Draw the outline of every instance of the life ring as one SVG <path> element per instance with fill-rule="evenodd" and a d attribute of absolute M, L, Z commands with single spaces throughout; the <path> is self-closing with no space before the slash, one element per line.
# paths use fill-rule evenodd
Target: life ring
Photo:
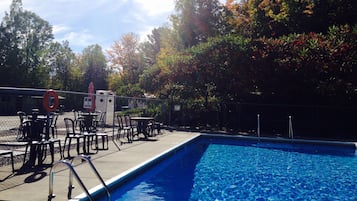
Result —
<path fill-rule="evenodd" d="M 52 112 L 56 110 L 59 105 L 59 99 L 58 95 L 55 91 L 51 90 L 49 90 L 44 94 L 43 101 L 43 105 L 44 109 L 48 112 Z M 52 103 L 52 99 L 53 97 L 53 101 Z M 52 104 L 49 103 L 51 102 Z"/>

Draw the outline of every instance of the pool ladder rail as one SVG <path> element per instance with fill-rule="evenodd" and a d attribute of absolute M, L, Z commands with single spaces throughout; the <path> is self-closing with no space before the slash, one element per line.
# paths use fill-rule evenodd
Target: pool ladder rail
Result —
<path fill-rule="evenodd" d="M 292 116 L 288 116 L 288 136 L 292 141 L 294 138 L 293 131 L 292 120 Z M 258 140 L 260 140 L 261 133 L 260 118 L 260 114 L 257 114 L 257 132 L 256 130 L 257 134 Z"/>
<path fill-rule="evenodd" d="M 61 160 L 54 163 L 50 171 L 49 184 L 49 190 L 48 201 L 50 201 L 57 196 L 53 193 L 54 177 L 54 171 L 57 166 L 63 164 L 67 166 L 70 171 L 69 176 L 68 194 L 67 195 L 68 200 L 72 199 L 71 198 L 72 190 L 74 188 L 73 183 L 73 176 L 75 177 L 78 183 L 86 194 L 88 198 L 90 201 L 94 201 L 94 199 L 86 187 L 74 168 L 73 163 L 73 161 L 76 159 L 86 160 L 103 186 L 105 188 L 107 196 L 107 200 L 110 201 L 110 192 L 108 187 L 93 164 L 89 156 L 83 155 L 78 155 L 72 159 L 72 161 L 65 160 Z"/>
<path fill-rule="evenodd" d="M 294 138 L 293 131 L 292 120 L 292 116 L 289 116 L 288 129 L 289 138 L 293 140 Z"/>

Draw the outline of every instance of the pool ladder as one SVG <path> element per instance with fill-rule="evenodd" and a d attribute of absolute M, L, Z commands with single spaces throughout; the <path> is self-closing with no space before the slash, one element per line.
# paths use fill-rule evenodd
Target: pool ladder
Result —
<path fill-rule="evenodd" d="M 288 116 L 288 134 L 289 138 L 293 140 L 294 138 L 293 131 L 292 120 L 292 116 Z M 260 140 L 261 129 L 260 122 L 260 114 L 257 114 L 257 132 L 258 140 Z"/>
<path fill-rule="evenodd" d="M 89 156 L 81 155 L 74 157 L 71 162 L 70 162 L 66 160 L 61 160 L 55 163 L 52 167 L 50 171 L 49 186 L 49 190 L 48 201 L 50 201 L 56 196 L 53 192 L 54 178 L 54 171 L 57 166 L 61 164 L 64 164 L 70 169 L 69 178 L 68 192 L 67 197 L 69 201 L 71 199 L 72 189 L 74 188 L 73 183 L 73 176 L 74 176 L 84 192 L 85 192 L 87 196 L 90 201 L 94 201 L 94 199 L 75 170 L 73 164 L 73 160 L 78 159 L 84 160 L 87 161 L 97 177 L 105 188 L 107 196 L 107 200 L 110 201 L 110 194 L 109 189 L 102 178 L 97 170 L 94 166 Z"/>
<path fill-rule="evenodd" d="M 259 141 L 260 139 L 260 114 L 257 114 L 257 134 Z"/>
<path fill-rule="evenodd" d="M 293 140 L 294 138 L 293 131 L 292 120 L 292 116 L 287 117 L 289 118 L 288 126 L 288 130 L 289 138 Z"/>

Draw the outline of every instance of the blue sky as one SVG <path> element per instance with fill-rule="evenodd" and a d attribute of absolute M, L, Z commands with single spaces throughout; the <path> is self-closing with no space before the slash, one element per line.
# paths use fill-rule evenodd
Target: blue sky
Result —
<path fill-rule="evenodd" d="M 115 40 L 120 40 L 122 35 L 132 32 L 138 35 L 143 42 L 153 29 L 170 23 L 169 16 L 174 13 L 174 0 L 22 0 L 24 9 L 34 12 L 53 26 L 53 32 L 56 41 L 61 42 L 65 40 L 69 41 L 70 46 L 74 52 L 81 53 L 84 48 L 90 45 L 99 44 L 105 50 L 109 48 L 113 45 Z M 8 13 L 12 0 L 0 0 L 0 19 L 2 19 L 6 10 Z M 225 0 L 220 0 L 220 2 L 225 2 Z"/>
<path fill-rule="evenodd" d="M 74 52 L 81 53 L 84 48 L 93 44 L 99 44 L 104 50 L 109 48 L 113 44 L 115 40 L 119 40 L 123 34 L 132 32 L 140 36 L 140 40 L 145 40 L 146 36 L 151 33 L 153 29 L 164 25 L 170 23 L 169 16 L 174 13 L 174 0 L 22 0 L 24 9 L 34 12 L 53 26 L 53 31 L 56 41 L 68 40 L 71 48 Z M 8 12 L 12 0 L 0 0 L 0 16 L 2 20 L 6 10 Z"/>

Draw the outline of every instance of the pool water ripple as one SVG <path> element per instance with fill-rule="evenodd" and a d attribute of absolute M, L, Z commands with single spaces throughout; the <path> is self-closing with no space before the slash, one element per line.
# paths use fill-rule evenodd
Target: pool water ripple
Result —
<path fill-rule="evenodd" d="M 309 201 L 313 200 L 320 201 L 333 201 L 337 200 L 352 201 L 357 200 L 357 158 L 352 150 L 338 147 L 300 144 L 286 144 L 233 140 L 201 139 L 185 147 L 176 153 L 127 183 L 113 193 L 112 198 L 118 200 L 159 201 L 163 200 L 174 201 L 234 201 L 238 200 L 245 201 L 251 200 L 262 201 Z"/>
<path fill-rule="evenodd" d="M 195 169 L 194 183 L 190 198 L 190 200 L 357 200 L 356 192 L 357 170 L 356 172 L 357 162 L 356 157 L 333 155 L 304 153 L 293 151 L 247 146 L 236 146 L 232 145 L 210 144 Z"/>

